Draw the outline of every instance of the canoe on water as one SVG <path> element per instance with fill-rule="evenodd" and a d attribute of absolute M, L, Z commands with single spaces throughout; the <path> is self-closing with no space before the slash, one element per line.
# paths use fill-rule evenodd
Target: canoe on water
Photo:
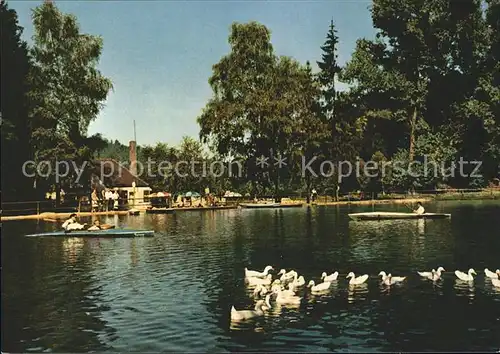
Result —
<path fill-rule="evenodd" d="M 377 220 L 400 219 L 436 219 L 447 218 L 451 217 L 451 214 L 435 213 L 428 213 L 420 214 L 412 213 L 390 212 L 367 212 L 363 213 L 358 213 L 348 214 L 351 219 L 356 220 Z"/>
<path fill-rule="evenodd" d="M 42 233 L 26 235 L 26 237 L 86 237 L 109 238 L 120 238 L 143 237 L 154 237 L 154 230 L 145 230 L 123 229 L 108 229 L 106 230 L 97 230 L 93 231 L 81 230 L 73 230 L 68 232 L 64 231 L 57 231 Z"/>

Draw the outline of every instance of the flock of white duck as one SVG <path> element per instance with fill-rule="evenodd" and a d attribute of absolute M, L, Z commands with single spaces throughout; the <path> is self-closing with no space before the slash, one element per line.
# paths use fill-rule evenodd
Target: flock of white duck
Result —
<path fill-rule="evenodd" d="M 272 276 L 269 272 L 275 269 L 271 266 L 266 266 L 262 272 L 245 269 L 245 280 L 249 288 L 254 288 L 253 293 L 258 299 L 256 302 L 254 310 L 237 310 L 233 305 L 231 309 L 231 321 L 238 321 L 250 319 L 263 316 L 265 311 L 271 309 L 270 299 L 273 294 L 277 304 L 290 305 L 300 305 L 302 298 L 296 295 L 297 289 L 306 285 L 305 278 L 293 270 L 288 272 L 282 268 L 278 273 L 279 278 L 273 281 Z M 334 282 L 338 279 L 339 273 L 337 272 L 330 274 L 323 272 L 321 277 L 322 282 L 317 284 L 311 279 L 307 285 L 312 294 L 320 294 L 328 291 Z M 407 277 L 395 276 L 382 271 L 378 275 L 381 279 L 381 283 L 388 286 L 394 285 L 405 281 Z M 437 270 L 433 269 L 429 271 L 417 272 L 422 278 L 434 281 L 440 280 L 445 269 L 439 266 Z M 350 272 L 345 279 L 349 279 L 349 286 L 355 286 L 365 284 L 369 277 L 368 273 L 356 277 L 354 273 Z M 486 268 L 484 271 L 486 278 L 490 279 L 493 286 L 500 288 L 500 269 L 493 272 Z M 459 280 L 466 282 L 473 282 L 474 278 L 473 275 L 477 275 L 474 269 L 470 268 L 467 273 L 457 270 L 454 273 Z"/>

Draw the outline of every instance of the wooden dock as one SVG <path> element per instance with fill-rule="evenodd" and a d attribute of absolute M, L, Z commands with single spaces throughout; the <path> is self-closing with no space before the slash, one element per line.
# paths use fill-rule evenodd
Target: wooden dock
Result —
<path fill-rule="evenodd" d="M 407 198 L 405 199 L 391 199 L 351 201 L 325 202 L 314 202 L 310 205 L 323 206 L 348 205 L 362 205 L 385 204 L 404 204 L 420 202 L 429 202 L 435 200 L 432 198 Z M 73 212 L 56 213 L 54 212 L 46 212 L 44 213 L 30 215 L 0 216 L 0 221 L 31 220 L 38 220 L 57 221 L 67 219 Z M 146 209 L 145 213 L 172 213 L 192 211 L 209 211 L 220 210 L 237 209 L 238 205 L 229 205 L 225 206 L 203 207 L 183 207 L 159 209 Z M 126 210 L 124 211 L 114 211 L 92 212 L 75 212 L 79 217 L 100 216 L 125 215 L 129 215 L 130 211 Z M 145 210 L 142 208 L 141 212 Z"/>
<path fill-rule="evenodd" d="M 160 208 L 146 209 L 146 213 L 153 214 L 167 214 L 179 212 L 194 211 L 208 211 L 221 210 L 236 209 L 239 207 L 236 205 L 231 205 L 229 206 L 223 206 L 201 207 L 187 207 L 165 208 Z"/>
<path fill-rule="evenodd" d="M 384 204 L 405 204 L 421 202 L 430 202 L 434 200 L 433 198 L 408 198 L 404 199 L 385 199 L 363 200 L 344 201 L 332 202 L 313 202 L 312 205 L 324 206 L 345 205 L 361 205 Z"/>
<path fill-rule="evenodd" d="M 47 212 L 31 215 L 4 216 L 0 216 L 0 221 L 30 220 L 39 220 L 58 221 L 67 219 L 72 213 L 77 214 L 78 217 L 95 216 L 123 215 L 128 215 L 130 211 L 105 211 L 103 212 L 65 212 L 63 213 Z"/>

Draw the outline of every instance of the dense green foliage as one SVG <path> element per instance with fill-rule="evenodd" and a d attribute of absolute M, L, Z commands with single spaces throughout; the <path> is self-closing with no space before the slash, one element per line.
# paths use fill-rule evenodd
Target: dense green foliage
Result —
<path fill-rule="evenodd" d="M 233 24 L 230 36 L 231 52 L 215 65 L 213 76 L 209 79 L 215 94 L 199 119 L 202 139 L 213 143 L 221 154 L 233 153 L 248 160 L 269 149 L 292 156 L 318 157 L 311 169 L 318 171 L 322 161 L 358 161 L 362 167 L 369 160 L 378 162 L 378 175 L 339 179 L 340 169 L 325 173 L 311 182 L 309 174 L 297 176 L 300 172 L 288 167 L 289 175 L 280 173 L 290 181 L 294 190 L 300 190 L 304 184 L 307 191 L 314 185 L 331 194 L 339 181 L 344 190 L 361 189 L 376 193 L 390 189 L 428 189 L 449 185 L 457 187 L 480 187 L 498 176 L 500 142 L 499 137 L 499 1 L 488 1 L 486 6 L 479 0 L 450 1 L 446 0 L 374 0 L 371 7 L 373 26 L 378 31 L 375 39 L 358 39 L 352 59 L 342 68 L 337 61 L 336 48 L 339 41 L 333 23 L 329 27 L 317 75 L 310 75 L 302 85 L 313 90 L 297 89 L 290 73 L 279 89 L 288 98 L 281 105 L 269 106 L 269 96 L 273 89 L 268 80 L 276 75 L 272 64 L 286 61 L 273 55 L 269 30 L 257 23 Z M 461 157 L 464 161 L 483 161 L 478 172 L 482 177 L 460 176 L 457 164 Z M 348 91 L 339 92 L 336 88 L 337 81 L 349 84 Z M 314 103 L 301 107 L 302 119 L 297 119 L 298 101 Z M 464 174 L 471 174 L 477 165 L 469 164 L 463 167 Z M 308 70 L 307 66 L 297 64 L 295 71 Z M 239 47 L 237 38 L 244 35 L 247 39 Z M 248 168 L 249 180 L 257 175 Z M 303 122 L 311 128 L 304 134 Z M 424 174 L 424 162 L 430 166 Z M 271 124 L 278 121 L 279 129 Z"/>
<path fill-rule="evenodd" d="M 61 166 L 61 178 L 55 178 L 54 171 L 58 161 L 73 161 L 75 166 L 81 167 L 85 161 L 91 162 L 95 152 L 104 148 L 106 144 L 99 134 L 87 137 L 88 126 L 97 116 L 112 86 L 111 81 L 103 76 L 96 67 L 103 47 L 102 38 L 80 33 L 75 16 L 61 13 L 53 3 L 47 1 L 33 10 L 32 17 L 34 25 L 34 46 L 28 49 L 26 44 L 20 40 L 21 31 L 14 11 L 8 9 L 6 4 L 2 1 L 1 9 L 2 23 L 2 103 L 2 115 L 7 123 L 2 130 L 2 189 L 5 199 L 20 199 L 26 191 L 25 197 L 40 198 L 49 189 L 55 186 L 56 192 L 60 192 L 61 186 L 72 188 L 89 185 L 91 164 L 89 162 L 81 175 L 79 183 L 75 183 L 78 171 L 74 168 L 66 169 Z M 46 164 L 40 171 L 44 176 L 35 173 L 33 165 L 25 171 L 36 176 L 30 182 L 35 188 L 29 188 L 23 179 L 22 164 L 31 158 L 37 163 L 43 161 L 51 161 L 51 172 Z M 13 149 L 20 152 L 14 158 L 12 154 Z M 11 153 L 8 158 L 3 153 Z"/>
<path fill-rule="evenodd" d="M 23 176 L 22 169 L 23 163 L 30 158 L 30 147 L 27 143 L 30 136 L 28 116 L 29 112 L 28 91 L 28 77 L 30 66 L 30 62 L 27 45 L 21 39 L 22 29 L 18 24 L 17 13 L 13 10 L 8 8 L 7 4 L 2 0 L 0 4 L 1 46 L 1 95 L 0 99 L 1 125 L 1 181 L 2 199 L 7 200 L 15 198 L 20 199 L 29 199 L 29 191 L 33 182 L 28 178 Z"/>

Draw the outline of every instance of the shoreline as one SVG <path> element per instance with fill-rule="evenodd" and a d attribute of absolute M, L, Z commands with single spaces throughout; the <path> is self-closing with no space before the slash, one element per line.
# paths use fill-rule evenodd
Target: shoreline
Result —
<path fill-rule="evenodd" d="M 126 215 L 131 215 L 131 210 L 112 211 L 94 212 L 63 212 L 59 213 L 53 212 L 46 212 L 38 214 L 23 215 L 3 216 L 0 217 L 0 221 L 33 220 L 38 220 L 56 222 L 66 219 L 72 214 L 77 214 L 78 217 L 101 216 Z M 172 208 L 166 209 L 170 212 L 185 211 L 183 212 L 194 211 L 209 211 L 220 210 L 237 209 L 237 206 L 221 206 L 217 207 L 194 207 Z M 137 211 L 148 213 L 146 209 L 138 208 L 133 208 Z M 159 210 L 160 215 L 163 210 Z"/>
<path fill-rule="evenodd" d="M 395 199 L 381 199 L 365 200 L 343 201 L 321 202 L 317 202 L 311 203 L 312 205 L 323 206 L 347 205 L 361 205 L 384 204 L 402 204 L 422 202 L 422 203 L 434 201 L 434 198 L 415 197 L 417 198 Z"/>
<path fill-rule="evenodd" d="M 486 193 L 479 195 L 471 195 L 467 196 L 467 194 L 459 195 L 456 193 L 452 193 L 429 197 L 422 197 L 385 199 L 359 200 L 327 201 L 323 202 L 319 201 L 307 204 L 304 199 L 303 206 L 331 206 L 354 205 L 397 204 L 404 204 L 421 202 L 423 203 L 439 201 L 460 201 L 483 200 L 500 200 L 500 193 Z M 5 216 L 0 216 L 0 222 L 5 221 L 30 220 L 38 220 L 56 222 L 60 220 L 68 218 L 71 214 L 76 213 L 79 217 L 98 216 L 127 215 L 131 215 L 131 210 L 122 210 L 120 211 L 86 212 L 65 212 L 61 213 L 51 212 L 46 212 L 38 214 Z M 209 211 L 234 209 L 238 208 L 237 204 L 217 207 L 201 207 L 169 208 L 169 212 L 188 211 Z M 145 209 L 139 207 L 134 209 L 143 213 L 147 213 Z"/>

